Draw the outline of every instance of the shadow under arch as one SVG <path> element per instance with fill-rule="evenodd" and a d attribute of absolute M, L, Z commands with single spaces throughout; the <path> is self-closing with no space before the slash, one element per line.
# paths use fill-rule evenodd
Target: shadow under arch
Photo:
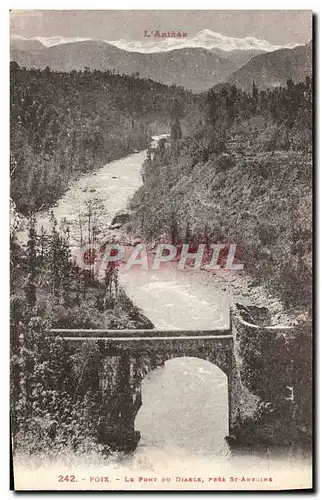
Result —
<path fill-rule="evenodd" d="M 135 419 L 135 429 L 140 437 L 139 446 L 155 447 L 160 448 L 183 449 L 187 452 L 202 453 L 223 453 L 228 448 L 224 438 L 229 434 L 229 402 L 228 377 L 218 365 L 202 356 L 195 355 L 193 356 L 172 356 L 161 366 L 148 371 L 141 381 L 141 404 Z"/>

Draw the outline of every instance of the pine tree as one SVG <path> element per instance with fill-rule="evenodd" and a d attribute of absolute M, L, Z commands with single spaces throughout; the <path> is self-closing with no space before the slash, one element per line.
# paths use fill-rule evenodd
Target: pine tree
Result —
<path fill-rule="evenodd" d="M 180 123 L 178 119 L 177 119 L 173 121 L 171 125 L 171 141 L 175 143 L 176 142 L 182 138 L 182 132 Z"/>
<path fill-rule="evenodd" d="M 49 242 L 48 251 L 48 259 L 50 278 L 51 289 L 51 293 L 56 296 L 58 295 L 59 281 L 59 264 L 58 260 L 59 256 L 60 238 L 57 229 L 57 222 L 52 211 L 50 215 L 50 219 L 52 226 Z"/>
<path fill-rule="evenodd" d="M 31 215 L 29 222 L 29 233 L 27 245 L 26 259 L 26 263 L 27 277 L 24 287 L 25 295 L 28 303 L 31 308 L 35 307 L 36 301 L 36 290 L 37 264 L 37 237 L 35 227 L 35 217 Z"/>
<path fill-rule="evenodd" d="M 171 142 L 175 142 L 181 139 L 182 137 L 182 132 L 180 123 L 179 119 L 183 117 L 182 107 L 181 107 L 179 102 L 178 99 L 175 99 L 172 106 L 171 113 Z"/>
<path fill-rule="evenodd" d="M 254 116 L 257 113 L 257 109 L 259 101 L 259 91 L 254 81 L 253 80 L 252 91 L 252 98 L 251 111 Z"/>

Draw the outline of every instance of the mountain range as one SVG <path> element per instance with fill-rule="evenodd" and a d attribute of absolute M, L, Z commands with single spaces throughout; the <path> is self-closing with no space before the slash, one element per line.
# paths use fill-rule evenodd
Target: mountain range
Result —
<path fill-rule="evenodd" d="M 110 42 L 83 38 L 49 37 L 34 37 L 29 39 L 19 36 L 11 36 L 11 58 L 22 67 L 43 69 L 47 66 L 56 71 L 82 70 L 86 67 L 103 71 L 108 69 L 127 74 L 139 73 L 141 77 L 150 79 L 170 85 L 175 84 L 190 89 L 194 92 L 202 92 L 223 81 L 234 83 L 248 89 L 253 80 L 262 88 L 283 83 L 291 76 L 295 81 L 312 66 L 312 57 L 307 56 L 307 46 L 298 46 L 294 48 L 281 48 L 268 42 L 250 37 L 242 39 L 227 37 L 208 30 L 204 30 L 193 38 L 182 39 L 153 37 L 146 40 L 128 42 L 124 40 Z"/>
<path fill-rule="evenodd" d="M 102 42 L 89 40 L 71 43 L 66 43 L 34 50 L 27 50 L 15 49 L 11 50 L 11 59 L 15 61 L 21 66 L 29 68 L 33 67 L 43 69 L 48 65 L 52 70 L 61 71 L 81 70 L 87 68 L 99 70 L 113 69 L 118 72 L 128 74 L 139 73 L 141 78 L 147 78 L 170 85 L 175 84 L 190 89 L 195 92 L 204 91 L 226 78 L 254 55 L 253 51 L 244 51 L 241 57 L 238 50 L 229 57 L 222 57 L 221 50 L 212 51 L 201 48 L 188 48 L 178 49 L 167 52 L 148 53 L 130 52 Z"/>

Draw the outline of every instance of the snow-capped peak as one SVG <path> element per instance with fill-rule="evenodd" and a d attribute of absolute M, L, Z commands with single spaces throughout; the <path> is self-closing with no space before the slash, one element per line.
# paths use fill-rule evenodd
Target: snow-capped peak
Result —
<path fill-rule="evenodd" d="M 39 41 L 40 43 L 46 47 L 48 47 L 67 43 L 71 43 L 83 41 L 87 40 L 91 40 L 90 38 L 70 37 L 65 37 L 60 35 L 48 37 L 36 36 L 29 38 L 24 37 L 20 35 L 16 34 L 12 33 L 14 34 L 11 34 L 11 39 L 14 40 L 26 41 L 33 40 Z"/>
<path fill-rule="evenodd" d="M 221 36 L 223 35 L 221 35 L 212 31 L 208 29 L 205 29 L 201 31 L 194 37 L 194 40 L 212 40 Z"/>
<path fill-rule="evenodd" d="M 31 39 L 36 40 L 37 40 L 42 43 L 45 47 L 47 47 L 64 44 L 67 43 L 71 43 L 89 40 L 91 40 L 90 38 L 72 37 L 65 37 L 58 35 L 57 36 L 45 37 L 34 37 Z"/>
<path fill-rule="evenodd" d="M 202 48 L 210 50 L 216 48 L 229 53 L 233 50 L 258 50 L 264 52 L 273 51 L 282 48 L 293 48 L 298 44 L 278 45 L 274 45 L 267 41 L 251 37 L 242 38 L 230 37 L 212 31 L 208 29 L 204 29 L 193 37 L 179 38 L 174 37 L 162 36 L 162 32 L 151 32 L 148 37 L 145 37 L 141 40 L 132 41 L 120 40 L 107 42 L 127 51 L 132 51 L 145 53 L 158 52 L 164 52 L 176 49 L 187 48 Z"/>

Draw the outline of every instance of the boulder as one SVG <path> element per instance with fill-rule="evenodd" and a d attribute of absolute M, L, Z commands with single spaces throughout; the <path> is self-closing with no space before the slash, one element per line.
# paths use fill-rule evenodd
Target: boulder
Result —
<path fill-rule="evenodd" d="M 117 224 L 121 224 L 122 225 L 128 222 L 129 222 L 130 217 L 130 213 L 129 212 L 121 211 L 123 212 L 118 212 L 114 217 L 112 221 L 111 225 Z"/>
<path fill-rule="evenodd" d="M 255 324 L 255 325 L 264 327 L 271 326 L 271 316 L 268 309 L 266 307 L 262 307 L 247 305 L 248 306 L 237 303 L 236 302 L 235 307 L 237 313 L 241 318 L 243 320 L 251 324 Z"/>

